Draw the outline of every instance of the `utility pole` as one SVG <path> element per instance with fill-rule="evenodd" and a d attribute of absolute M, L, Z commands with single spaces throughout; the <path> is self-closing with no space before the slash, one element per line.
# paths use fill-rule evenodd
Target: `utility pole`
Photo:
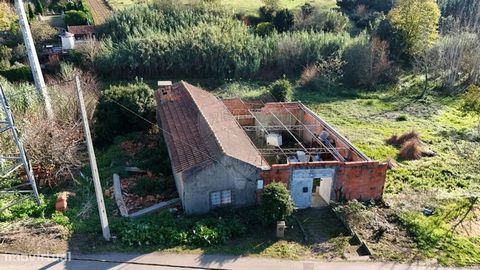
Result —
<path fill-rule="evenodd" d="M 92 141 L 90 131 L 88 120 L 87 112 L 86 112 L 84 99 L 79 78 L 80 77 L 76 76 L 76 82 L 77 94 L 78 96 L 85 134 L 90 162 L 90 164 L 95 190 L 98 208 L 101 224 L 104 239 L 109 241 L 111 237 L 110 232 L 103 196 L 103 193 L 99 177 L 98 169 Z"/>
<path fill-rule="evenodd" d="M 47 90 L 42 72 L 40 66 L 34 43 L 31 33 L 28 21 L 26 16 L 25 11 L 23 0 L 15 0 L 15 4 L 21 30 L 23 36 L 24 42 L 32 72 L 35 84 L 37 90 L 41 96 L 45 105 L 45 110 L 48 118 L 53 118 L 53 112 L 50 99 Z"/>

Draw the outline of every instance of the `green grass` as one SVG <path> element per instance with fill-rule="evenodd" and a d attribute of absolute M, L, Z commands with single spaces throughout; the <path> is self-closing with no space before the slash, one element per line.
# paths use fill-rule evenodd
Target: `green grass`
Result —
<path fill-rule="evenodd" d="M 258 0 L 244 0 L 240 1 L 236 0 L 222 0 L 221 2 L 226 6 L 231 8 L 235 10 L 236 12 L 255 13 L 260 7 L 264 5 L 262 1 Z M 336 6 L 336 0 L 280 0 L 280 8 L 296 9 L 305 4 L 305 3 L 309 3 L 319 8 L 332 8 Z"/>
<path fill-rule="evenodd" d="M 395 209 L 422 253 L 427 257 L 435 258 L 440 263 L 446 265 L 471 265 L 480 263 L 479 236 L 468 237 L 451 230 L 453 218 L 445 214 L 457 205 L 462 205 L 461 194 L 480 191 L 480 167 L 478 160 L 480 153 L 480 133 L 478 116 L 464 113 L 461 109 L 461 100 L 457 97 L 444 97 L 432 91 L 424 99 L 418 99 L 419 90 L 416 86 L 420 81 L 412 77 L 406 77 L 398 87 L 386 88 L 375 91 L 360 91 L 354 92 L 339 88 L 333 94 L 330 90 L 327 94 L 320 89 L 313 91 L 298 91 L 296 98 L 302 101 L 343 134 L 355 145 L 371 158 L 382 161 L 391 158 L 396 159 L 400 166 L 388 172 L 385 189 L 385 196 L 387 203 L 402 200 L 402 196 L 408 194 L 408 205 L 414 205 L 417 209 Z M 403 161 L 398 157 L 399 149 L 386 144 L 384 140 L 395 134 L 399 135 L 412 130 L 420 132 L 424 148 L 436 152 L 437 156 L 414 161 Z M 425 201 L 434 202 L 435 198 L 422 198 L 427 191 L 433 194 L 459 194 L 455 200 L 436 203 L 440 211 L 433 217 L 425 217 L 419 210 L 426 206 Z M 456 207 L 460 212 L 466 208 Z"/>
<path fill-rule="evenodd" d="M 258 0 L 219 0 L 224 6 L 237 12 L 248 14 L 255 14 L 260 7 L 264 5 L 262 1 Z M 310 3 L 315 6 L 319 8 L 326 9 L 333 8 L 337 5 L 335 0 L 280 0 L 280 7 L 283 8 L 293 9 L 297 9 L 301 6 L 306 3 Z M 122 9 L 135 4 L 144 4 L 151 1 L 145 0 L 110 0 L 109 2 L 111 6 L 115 9 Z M 186 0 L 179 0 L 179 2 L 187 3 L 192 1 Z"/>
<path fill-rule="evenodd" d="M 476 126 L 478 122 L 477 117 L 463 113 L 460 109 L 458 100 L 439 96 L 433 94 L 422 100 L 417 99 L 418 94 L 410 93 L 410 89 L 385 89 L 377 92 L 359 92 L 347 95 L 341 91 L 336 94 L 322 95 L 321 91 L 313 92 L 298 91 L 297 98 L 302 101 L 348 138 L 360 149 L 372 158 L 380 161 L 393 158 L 400 162 L 401 167 L 388 173 L 386 192 L 394 194 L 406 189 L 422 190 L 436 188 L 447 190 L 464 189 L 479 190 L 480 178 L 477 162 L 474 157 L 480 155 L 480 139 Z M 424 148 L 435 151 L 437 156 L 416 161 L 401 161 L 398 157 L 399 149 L 386 144 L 385 140 L 393 135 L 397 135 L 413 130 L 419 132 L 424 143 Z M 405 121 L 396 121 L 400 115 Z"/>
<path fill-rule="evenodd" d="M 428 258 L 436 258 L 442 265 L 458 265 L 463 266 L 480 264 L 480 236 L 472 237 L 462 235 L 457 233 L 458 223 L 460 219 L 468 220 L 474 218 L 474 213 L 468 210 L 474 201 L 464 199 L 458 200 L 451 200 L 443 202 L 443 204 L 437 208 L 433 216 L 428 217 L 418 212 L 408 212 L 401 215 L 401 220 L 407 229 L 413 236 L 419 247 Z"/>

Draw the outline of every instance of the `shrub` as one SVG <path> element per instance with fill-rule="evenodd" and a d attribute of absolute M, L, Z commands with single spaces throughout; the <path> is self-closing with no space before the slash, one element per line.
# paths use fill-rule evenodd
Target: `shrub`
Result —
<path fill-rule="evenodd" d="M 12 23 L 14 23 L 15 22 L 17 18 L 15 12 L 12 7 L 10 3 L 5 1 L 1 1 L 3 2 L 0 2 L 0 12 L 1 16 L 0 23 L 0 32 L 10 30 Z"/>
<path fill-rule="evenodd" d="M 263 216 L 266 224 L 273 224 L 279 221 L 284 220 L 290 216 L 294 210 L 294 206 L 289 192 L 285 184 L 281 183 L 272 183 L 264 187 L 262 198 L 262 202 L 261 207 L 263 212 Z"/>
<path fill-rule="evenodd" d="M 89 16 L 83 11 L 74 10 L 70 10 L 66 12 L 65 13 L 65 18 L 64 16 L 65 24 L 70 26 L 75 25 L 85 25 L 89 24 Z"/>
<path fill-rule="evenodd" d="M 101 144 L 107 143 L 112 141 L 114 137 L 120 135 L 136 131 L 142 131 L 150 128 L 152 125 L 143 119 L 147 119 L 152 122 L 155 121 L 155 110 L 154 91 L 147 85 L 143 83 L 138 83 L 134 84 L 129 84 L 125 86 L 112 86 L 101 93 L 94 116 L 95 120 L 94 128 L 96 141 Z"/>
<path fill-rule="evenodd" d="M 35 13 L 38 14 L 42 15 L 44 11 L 42 2 L 39 0 L 34 0 Z"/>
<path fill-rule="evenodd" d="M 269 22 L 263 22 L 259 24 L 258 24 L 255 30 L 255 33 L 258 35 L 263 37 L 269 35 L 273 33 L 275 29 L 273 24 Z"/>
<path fill-rule="evenodd" d="M 417 160 L 421 158 L 423 153 L 422 150 L 421 142 L 419 140 L 415 139 L 410 139 L 403 144 L 400 150 L 399 155 L 403 160 Z"/>
<path fill-rule="evenodd" d="M 293 28 L 294 24 L 294 15 L 290 10 L 286 9 L 278 11 L 277 12 L 273 20 L 273 24 L 274 24 L 276 29 L 280 32 L 284 32 L 289 30 Z"/>
<path fill-rule="evenodd" d="M 306 16 L 304 14 L 295 24 L 295 29 L 300 30 L 309 30 L 321 32 L 329 32 L 338 33 L 346 31 L 350 28 L 350 21 L 348 17 L 337 11 L 333 10 L 329 10 L 325 11 L 324 10 L 320 10 Z"/>
<path fill-rule="evenodd" d="M 32 7 L 31 4 L 28 4 L 27 7 L 28 14 L 28 18 L 31 20 L 35 18 L 35 15 Z"/>
<path fill-rule="evenodd" d="M 301 14 L 303 18 L 310 16 L 315 11 L 315 7 L 313 6 L 309 3 L 305 3 L 305 4 L 301 6 Z"/>
<path fill-rule="evenodd" d="M 16 65 L 4 70 L 0 70 L 0 75 L 4 77 L 10 81 L 18 82 L 19 81 L 26 81 L 33 82 L 33 75 L 32 75 L 30 67 L 26 65 Z"/>
<path fill-rule="evenodd" d="M 164 247 L 169 247 L 181 245 L 186 245 L 192 248 L 214 246 L 221 244 L 225 244 L 226 242 L 244 234 L 246 231 L 245 225 L 234 215 L 229 214 L 224 217 L 212 217 L 196 219 L 192 218 L 175 217 L 166 211 L 156 216 L 145 218 L 141 218 L 135 221 L 129 220 L 118 223 L 112 226 L 118 233 L 120 242 L 124 244 L 133 245 L 160 245 Z"/>
<path fill-rule="evenodd" d="M 463 110 L 480 114 L 480 87 L 479 87 L 475 85 L 470 85 L 472 86 L 469 86 L 462 98 L 463 102 L 462 106 Z"/>
<path fill-rule="evenodd" d="M 155 76 L 171 74 L 177 76 L 212 77 L 221 77 L 226 78 L 248 76 L 254 74 L 260 66 L 261 56 L 259 52 L 260 40 L 250 33 L 248 28 L 240 22 L 229 19 L 225 19 L 222 23 L 214 24 L 201 23 L 195 26 L 183 29 L 171 34 L 161 33 L 153 33 L 143 38 L 131 38 L 117 44 L 105 44 L 103 52 L 97 60 L 97 66 L 105 73 L 134 74 L 138 75 Z"/>
<path fill-rule="evenodd" d="M 55 28 L 51 27 L 48 23 L 44 22 L 37 20 L 39 21 L 34 21 L 30 23 L 31 31 L 33 37 L 35 42 L 35 44 L 41 45 L 54 40 L 58 38 L 57 36 L 58 32 Z"/>
<path fill-rule="evenodd" d="M 109 36 L 115 41 L 125 40 L 131 37 L 135 37 L 139 38 L 152 33 L 173 33 L 181 30 L 190 28 L 200 24 L 208 24 L 218 22 L 227 19 L 233 20 L 231 14 L 221 10 L 202 5 L 201 6 L 193 5 L 186 7 L 182 5 L 180 9 L 178 5 L 162 5 L 158 4 L 145 6 L 141 5 L 134 5 L 124 10 L 115 13 L 107 19 L 103 28 L 103 32 Z"/>
<path fill-rule="evenodd" d="M 0 70 L 8 69 L 10 66 L 10 61 L 12 57 L 12 49 L 4 45 L 0 45 Z"/>
<path fill-rule="evenodd" d="M 357 39 L 364 39 L 363 35 L 353 40 L 348 33 L 337 34 L 327 33 L 320 33 L 300 31 L 295 32 L 276 34 L 266 38 L 265 52 L 263 65 L 263 69 L 275 72 L 279 75 L 286 74 L 291 75 L 295 75 L 300 72 L 304 67 L 318 63 L 322 60 L 335 57 L 342 54 L 344 48 L 348 46 L 352 43 L 355 43 Z"/>
<path fill-rule="evenodd" d="M 282 79 L 276 81 L 272 84 L 269 86 L 269 90 L 272 96 L 275 100 L 275 101 L 282 102 L 287 101 L 291 101 L 293 97 L 293 92 L 294 92 L 292 84 L 286 79 Z"/>
<path fill-rule="evenodd" d="M 344 81 L 348 86 L 371 87 L 377 86 L 380 83 L 395 82 L 397 79 L 397 75 L 393 66 L 388 57 L 388 43 L 377 38 L 373 38 L 370 42 L 355 44 L 345 50 L 343 57 L 346 63 L 343 68 L 344 76 Z"/>
<path fill-rule="evenodd" d="M 259 8 L 259 12 L 260 18 L 263 22 L 272 22 L 274 18 L 275 10 L 271 7 L 263 6 Z"/>
<path fill-rule="evenodd" d="M 140 196 L 142 196 L 160 194 L 164 191 L 165 185 L 162 179 L 154 179 L 147 177 L 142 177 L 137 180 L 136 180 L 135 184 L 131 189 L 130 191 Z"/>

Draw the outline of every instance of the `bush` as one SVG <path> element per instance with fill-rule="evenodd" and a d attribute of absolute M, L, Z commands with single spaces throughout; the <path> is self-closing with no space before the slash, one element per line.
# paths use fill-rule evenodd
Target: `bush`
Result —
<path fill-rule="evenodd" d="M 419 140 L 415 139 L 411 139 L 411 140 L 406 141 L 402 146 L 399 153 L 400 158 L 404 160 L 417 160 L 422 158 L 423 154 L 421 143 Z"/>
<path fill-rule="evenodd" d="M 269 90 L 274 99 L 278 102 L 291 101 L 293 98 L 293 94 L 294 92 L 292 84 L 286 79 L 282 79 L 274 82 L 274 83 L 269 86 Z"/>
<path fill-rule="evenodd" d="M 65 13 L 65 18 L 64 16 L 65 24 L 69 26 L 76 25 L 86 25 L 90 23 L 88 14 L 83 11 L 74 10 L 70 10 L 66 12 Z"/>
<path fill-rule="evenodd" d="M 115 41 L 125 40 L 131 37 L 135 37 L 139 38 L 152 33 L 163 33 L 162 35 L 168 34 L 191 28 L 200 24 L 209 24 L 221 21 L 225 19 L 229 19 L 233 20 L 231 15 L 222 10 L 211 8 L 207 6 L 198 6 L 194 5 L 186 7 L 182 5 L 181 8 L 177 5 L 171 6 L 149 5 L 150 6 L 134 5 L 129 8 L 115 13 L 111 16 L 107 18 L 102 32 L 111 37 Z"/>
<path fill-rule="evenodd" d="M 259 12 L 260 18 L 263 22 L 272 22 L 274 18 L 275 12 L 275 10 L 271 7 L 263 6 L 259 8 Z"/>
<path fill-rule="evenodd" d="M 300 30 L 308 30 L 320 32 L 326 32 L 339 33 L 344 31 L 348 31 L 350 27 L 350 21 L 348 17 L 337 11 L 333 10 L 329 10 L 325 11 L 323 10 L 319 10 L 307 16 L 302 16 L 295 24 L 295 29 Z"/>
<path fill-rule="evenodd" d="M 161 9 L 157 6 L 135 7 L 117 12 L 108 19 L 104 31 L 110 38 L 104 40 L 95 61 L 96 70 L 106 76 L 118 74 L 132 78 L 136 76 L 149 77 L 168 76 L 206 78 L 216 77 L 225 78 L 248 78 L 261 74 L 266 74 L 273 78 L 284 74 L 297 75 L 304 67 L 335 55 L 340 55 L 345 47 L 363 37 L 353 38 L 346 32 L 337 34 L 301 31 L 282 33 L 273 33 L 262 37 L 252 34 L 249 27 L 223 12 L 204 8 L 173 8 Z M 269 24 L 261 24 L 258 34 L 263 34 L 263 28 L 270 29 Z"/>
<path fill-rule="evenodd" d="M 269 35 L 273 33 L 275 29 L 273 24 L 269 22 L 263 22 L 259 24 L 258 24 L 255 30 L 255 33 L 258 35 L 263 37 Z"/>
<path fill-rule="evenodd" d="M 4 76 L 7 80 L 17 82 L 22 81 L 26 81 L 33 82 L 33 75 L 32 75 L 30 67 L 26 65 L 15 65 L 17 66 L 13 66 L 8 69 L 4 70 L 0 70 L 0 76 Z"/>
<path fill-rule="evenodd" d="M 376 86 L 380 83 L 390 83 L 396 81 L 398 75 L 395 68 L 390 61 L 388 57 L 388 43 L 375 38 L 370 41 L 371 42 L 356 44 L 346 49 L 343 57 L 346 63 L 343 68 L 345 84 L 355 87 L 372 87 Z"/>
<path fill-rule="evenodd" d="M 289 30 L 293 28 L 294 24 L 294 15 L 290 10 L 286 9 L 277 12 L 273 20 L 273 24 L 274 24 L 276 29 L 280 32 L 284 32 Z"/>
<path fill-rule="evenodd" d="M 155 119 L 155 109 L 154 92 L 149 86 L 144 83 L 136 83 L 123 86 L 112 86 L 101 93 L 94 116 L 95 120 L 94 129 L 96 142 L 102 144 L 111 142 L 115 136 L 126 134 L 131 132 L 148 130 L 152 125 L 144 120 L 145 118 L 154 123 Z"/>
<path fill-rule="evenodd" d="M 269 50 L 265 52 L 263 65 L 263 69 L 274 72 L 278 75 L 286 74 L 291 75 L 296 75 L 301 72 L 303 68 L 310 65 L 314 65 L 323 60 L 338 56 L 342 54 L 345 47 L 360 40 L 364 39 L 364 35 L 354 39 L 347 33 L 338 34 L 328 33 L 320 33 L 300 31 L 290 33 L 276 34 L 266 38 L 266 48 Z"/>
<path fill-rule="evenodd" d="M 284 220 L 290 216 L 291 216 L 294 210 L 294 206 L 289 192 L 285 184 L 281 183 L 272 183 L 264 187 L 261 206 L 263 212 L 263 216 L 266 224 L 274 224 L 278 221 Z"/>
<path fill-rule="evenodd" d="M 39 0 L 34 0 L 35 13 L 38 14 L 42 15 L 44 11 L 43 5 L 41 1 Z"/>
<path fill-rule="evenodd" d="M 259 39 L 250 33 L 248 28 L 240 22 L 225 18 L 222 23 L 211 24 L 201 23 L 195 26 L 183 29 L 171 34 L 163 33 L 154 33 L 141 38 L 131 38 L 119 43 L 104 46 L 103 52 L 97 60 L 97 66 L 104 73 L 130 74 L 152 76 L 167 75 L 201 77 L 221 77 L 225 78 L 249 76 L 255 73 L 260 66 L 261 56 L 259 52 Z"/>
<path fill-rule="evenodd" d="M 137 180 L 136 180 L 135 184 L 131 189 L 130 191 L 140 196 L 153 195 L 160 194 L 164 191 L 165 187 L 165 184 L 162 179 L 154 179 L 147 177 L 142 177 Z"/>
<path fill-rule="evenodd" d="M 472 86 L 469 86 L 462 98 L 463 102 L 462 107 L 464 111 L 473 112 L 479 114 L 480 114 L 480 87 L 479 87 L 475 85 L 470 85 Z"/>
<path fill-rule="evenodd" d="M 12 49 L 4 45 L 0 45 L 0 70 L 7 69 L 10 67 L 10 61 L 12 58 Z"/>
<path fill-rule="evenodd" d="M 117 231 L 121 243 L 129 245 L 159 245 L 165 247 L 169 247 L 181 245 L 186 245 L 193 248 L 213 246 L 224 244 L 228 241 L 245 234 L 246 228 L 236 216 L 231 214 L 224 217 L 213 217 L 197 219 L 192 218 L 175 217 L 166 211 L 158 215 L 142 218 L 134 221 L 130 220 L 124 221 L 116 224 L 112 224 L 113 229 Z"/>
<path fill-rule="evenodd" d="M 34 21 L 30 23 L 31 32 L 36 45 L 41 45 L 55 40 L 58 38 L 57 33 L 58 35 L 58 31 L 47 23 L 37 20 L 39 21 Z"/>

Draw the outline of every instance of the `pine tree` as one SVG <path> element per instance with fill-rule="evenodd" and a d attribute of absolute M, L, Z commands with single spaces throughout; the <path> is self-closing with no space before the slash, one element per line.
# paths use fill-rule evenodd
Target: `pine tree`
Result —
<path fill-rule="evenodd" d="M 35 9 L 35 13 L 37 14 L 41 14 L 39 15 L 43 14 L 43 6 L 41 2 L 39 1 L 41 0 L 35 0 L 34 3 Z"/>
<path fill-rule="evenodd" d="M 34 19 L 35 15 L 33 10 L 31 4 L 28 4 L 27 8 L 28 10 L 28 16 L 30 20 Z"/>

